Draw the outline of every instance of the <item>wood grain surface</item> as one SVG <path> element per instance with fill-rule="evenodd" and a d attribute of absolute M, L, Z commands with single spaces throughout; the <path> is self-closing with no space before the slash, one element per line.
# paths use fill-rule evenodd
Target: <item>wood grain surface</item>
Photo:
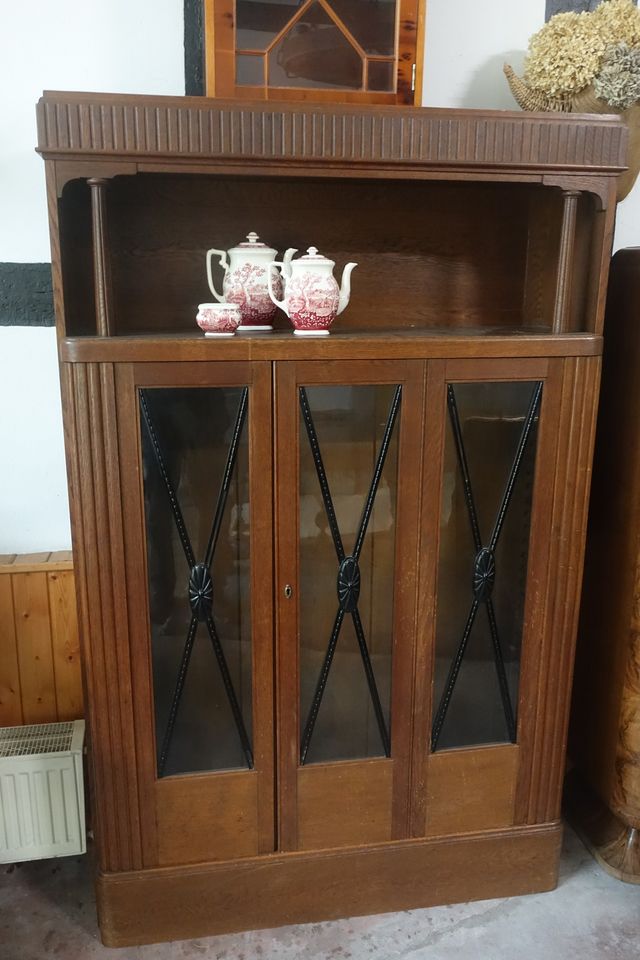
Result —
<path fill-rule="evenodd" d="M 621 172 L 626 162 L 627 129 L 617 116 L 554 113 L 526 113 L 502 111 L 477 111 L 337 105 L 316 106 L 286 103 L 275 105 L 179 97 L 155 97 L 47 91 L 37 105 L 38 150 L 45 156 L 92 154 L 100 156 L 224 157 L 274 161 L 283 158 L 289 163 L 322 159 L 332 164 L 419 163 L 437 165 L 476 165 L 480 168 L 519 166 L 528 170 L 558 169 Z"/>
<path fill-rule="evenodd" d="M 73 564 L 71 551 L 44 552 L 0 557 L 0 726 L 76 719 L 83 717 L 83 700 Z"/>
<path fill-rule="evenodd" d="M 616 179 L 626 165 L 627 130 L 617 117 L 291 103 L 263 104 L 201 99 L 47 93 L 38 105 L 38 141 L 46 163 L 78 607 L 89 725 L 100 919 L 105 943 L 119 945 L 550 889 L 557 877 L 560 802 L 602 348 L 603 310 L 615 216 Z M 144 505 L 137 393 L 140 387 L 204 387 L 217 384 L 250 385 L 251 579 L 255 771 L 187 776 L 163 783 L 157 778 Z M 381 542 L 378 558 L 394 575 L 390 758 L 300 766 L 299 435 L 297 386 L 301 384 L 402 383 L 395 558 Z M 544 379 L 528 556 L 516 743 L 430 753 L 447 381 L 472 382 Z M 207 248 L 233 246 L 253 229 L 279 250 L 316 244 L 338 265 L 355 260 L 351 303 L 326 339 L 300 341 L 280 315 L 273 334 L 208 343 L 193 326 L 198 302 L 209 300 L 203 267 Z M 73 659 L 62 663 L 33 627 L 54 590 L 57 625 L 70 621 L 67 592 L 45 578 L 18 591 L 15 657 L 3 653 L 8 681 L 0 691 L 1 709 L 13 714 L 24 662 L 36 667 L 26 688 L 30 704 L 58 703 L 55 680 L 74 670 Z M 362 467 L 372 449 L 355 442 L 349 456 Z M 383 603 L 374 595 L 365 614 L 372 619 Z"/>
<path fill-rule="evenodd" d="M 383 844 L 362 848 L 282 855 L 227 863 L 97 876 L 97 894 L 102 936 L 107 946 L 122 946 L 182 938 L 215 935 L 253 927 L 259 928 L 434 906 L 450 902 L 510 896 L 554 889 L 561 841 L 561 825 L 554 825 L 432 840 Z"/>

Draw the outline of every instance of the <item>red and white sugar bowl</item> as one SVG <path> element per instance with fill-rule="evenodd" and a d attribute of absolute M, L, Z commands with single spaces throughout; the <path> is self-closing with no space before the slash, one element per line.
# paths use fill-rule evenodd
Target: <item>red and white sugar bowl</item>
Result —
<path fill-rule="evenodd" d="M 198 306 L 196 318 L 197 323 L 207 337 L 230 337 L 235 334 L 241 320 L 241 313 L 239 308 L 236 304 L 218 303 L 203 303 Z"/>
<path fill-rule="evenodd" d="M 273 270 L 269 275 L 269 295 L 274 304 L 282 309 L 290 319 L 296 335 L 316 336 L 329 334 L 329 328 L 335 319 L 348 305 L 350 294 L 350 276 L 357 263 L 348 263 L 344 268 L 340 288 L 333 274 L 335 262 L 321 255 L 315 247 L 310 247 L 305 255 L 295 260 L 291 259 L 288 263 L 273 261 L 270 266 L 274 268 L 280 266 L 285 273 L 291 272 L 286 281 L 284 298 L 278 299 L 279 291 L 271 280 Z"/>

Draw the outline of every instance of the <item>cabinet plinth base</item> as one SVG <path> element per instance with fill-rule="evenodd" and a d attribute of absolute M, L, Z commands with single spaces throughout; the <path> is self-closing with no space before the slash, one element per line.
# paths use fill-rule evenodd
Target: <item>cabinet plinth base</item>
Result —
<path fill-rule="evenodd" d="M 96 886 L 101 933 L 105 945 L 115 947 L 228 933 L 251 929 L 434 906 L 454 902 L 511 896 L 547 891 L 556 887 L 562 828 L 558 823 L 471 835 L 389 843 L 373 847 L 272 855 L 233 861 L 100 875 Z"/>

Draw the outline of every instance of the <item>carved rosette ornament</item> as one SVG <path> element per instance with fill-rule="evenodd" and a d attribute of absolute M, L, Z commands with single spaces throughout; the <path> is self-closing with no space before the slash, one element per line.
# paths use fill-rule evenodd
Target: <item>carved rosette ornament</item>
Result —
<path fill-rule="evenodd" d="M 496 569 L 494 553 L 488 548 L 484 546 L 477 554 L 474 562 L 473 583 L 473 588 L 474 598 L 479 602 L 485 602 L 491 595 L 494 586 Z"/>
<path fill-rule="evenodd" d="M 189 599 L 193 614 L 199 621 L 206 621 L 211 615 L 213 596 L 213 586 L 210 572 L 206 564 L 198 563 L 191 570 L 188 589 Z"/>
<path fill-rule="evenodd" d="M 337 588 L 339 604 L 341 610 L 347 613 L 351 612 L 357 608 L 360 591 L 361 577 L 358 562 L 354 557 L 350 556 L 344 559 L 340 565 L 337 580 Z"/>

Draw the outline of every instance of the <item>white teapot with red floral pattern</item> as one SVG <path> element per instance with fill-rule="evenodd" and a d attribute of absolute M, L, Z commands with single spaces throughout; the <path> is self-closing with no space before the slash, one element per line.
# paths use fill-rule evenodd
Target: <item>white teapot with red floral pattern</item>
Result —
<path fill-rule="evenodd" d="M 310 247 L 305 255 L 295 260 L 290 259 L 294 251 L 288 250 L 282 262 L 272 261 L 269 276 L 269 295 L 274 304 L 282 309 L 290 319 L 296 335 L 327 335 L 333 321 L 348 305 L 350 294 L 350 277 L 356 263 L 348 263 L 344 268 L 340 288 L 333 275 L 335 262 L 321 255 L 315 247 Z M 281 290 L 272 282 L 273 272 L 277 266 L 282 267 L 286 282 L 284 298 L 280 301 Z"/>
<path fill-rule="evenodd" d="M 269 281 L 273 284 L 273 290 L 282 296 L 282 278 L 273 264 L 277 251 L 261 241 L 255 232 L 250 232 L 245 241 L 227 251 L 212 248 L 208 251 L 206 257 L 207 278 L 211 292 L 218 302 L 238 304 L 241 314 L 241 321 L 237 331 L 270 330 L 276 310 L 269 294 Z M 217 255 L 219 264 L 224 270 L 222 294 L 217 291 L 214 284 L 212 272 L 212 258 Z M 292 253 L 286 252 L 283 262 L 286 270 Z"/>

